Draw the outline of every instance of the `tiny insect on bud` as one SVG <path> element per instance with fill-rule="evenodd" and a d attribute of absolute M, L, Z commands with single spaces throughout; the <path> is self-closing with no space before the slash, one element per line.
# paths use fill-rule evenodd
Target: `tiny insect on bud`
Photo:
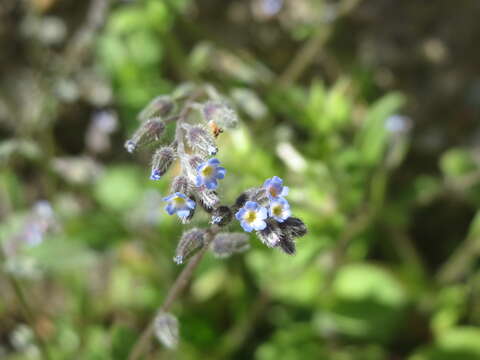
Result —
<path fill-rule="evenodd" d="M 166 95 L 162 95 L 155 98 L 142 110 L 138 116 L 139 121 L 143 121 L 149 118 L 156 116 L 160 117 L 164 117 L 170 114 L 174 108 L 175 104 L 170 96 Z"/>
<path fill-rule="evenodd" d="M 176 154 L 175 149 L 169 146 L 167 146 L 158 149 L 153 156 L 152 160 L 152 164 L 151 179 L 154 180 L 159 180 L 168 170 L 171 165 L 175 159 Z"/>
<path fill-rule="evenodd" d="M 228 206 L 220 206 L 218 207 L 212 211 L 212 214 L 211 223 L 220 226 L 224 226 L 231 222 L 232 218 L 233 218 L 233 214 L 231 210 Z"/>
<path fill-rule="evenodd" d="M 307 229 L 305 223 L 304 225 L 303 221 L 298 218 L 294 217 L 288 217 L 283 223 L 279 223 L 279 227 L 281 228 L 284 233 L 288 235 L 288 237 L 295 238 L 303 237 L 307 233 Z"/>
<path fill-rule="evenodd" d="M 186 138 L 190 147 L 197 152 L 202 155 L 206 156 L 210 156 L 215 155 L 218 151 L 214 138 L 211 133 L 201 126 L 195 125 L 197 126 L 190 126 L 186 127 Z"/>
<path fill-rule="evenodd" d="M 205 120 L 209 123 L 213 123 L 220 128 L 233 128 L 237 126 L 238 122 L 238 117 L 236 113 L 227 103 L 220 101 L 209 101 L 204 104 L 203 109 L 203 113 Z"/>
<path fill-rule="evenodd" d="M 250 248 L 249 239 L 248 235 L 241 233 L 218 233 L 212 242 L 211 249 L 214 254 L 217 258 L 226 258 L 236 253 L 240 253 L 246 251 Z"/>
<path fill-rule="evenodd" d="M 136 150 L 138 146 L 146 145 L 152 142 L 160 139 L 163 134 L 165 130 L 165 123 L 159 118 L 153 118 L 144 122 L 137 130 L 133 135 L 131 139 L 127 140 L 125 147 L 130 153 Z"/>
<path fill-rule="evenodd" d="M 267 226 L 262 230 L 257 231 L 257 236 L 261 239 L 262 243 L 271 248 L 279 246 L 281 242 L 284 235 L 277 222 L 271 220 L 270 218 L 266 220 Z"/>
<path fill-rule="evenodd" d="M 199 201 L 199 202 L 202 207 L 206 212 L 210 213 L 217 207 L 220 202 L 220 200 L 216 191 L 207 189 L 205 186 L 203 186 L 197 189 L 199 190 L 197 193 Z"/>
<path fill-rule="evenodd" d="M 154 331 L 155 335 L 160 342 L 166 347 L 172 349 L 176 348 L 178 346 L 179 338 L 179 324 L 177 318 L 173 315 L 169 313 L 161 312 L 155 317 L 154 324 Z"/>
<path fill-rule="evenodd" d="M 177 246 L 176 253 L 174 260 L 174 263 L 181 264 L 192 255 L 199 249 L 204 246 L 204 241 L 205 231 L 195 228 L 184 233 Z"/>

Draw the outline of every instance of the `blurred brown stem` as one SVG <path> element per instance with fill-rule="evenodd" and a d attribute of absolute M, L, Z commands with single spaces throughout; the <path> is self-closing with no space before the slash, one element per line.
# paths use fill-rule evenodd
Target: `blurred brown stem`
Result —
<path fill-rule="evenodd" d="M 20 283 L 15 277 L 11 275 L 7 275 L 7 278 L 12 287 L 21 307 L 25 317 L 35 335 L 35 341 L 42 355 L 42 358 L 47 360 L 51 359 L 47 346 L 37 328 L 34 312 L 27 299 Z"/>
<path fill-rule="evenodd" d="M 85 21 L 73 36 L 68 47 L 66 48 L 65 55 L 65 72 L 68 74 L 79 66 L 90 50 L 95 39 L 95 35 L 103 25 L 108 14 L 110 4 L 110 0 L 91 0 L 87 15 Z"/>
<path fill-rule="evenodd" d="M 333 31 L 332 23 L 322 22 L 317 27 L 313 35 L 299 51 L 282 75 L 278 78 L 277 85 L 282 88 L 285 88 L 299 79 L 305 70 L 315 59 L 315 58 L 326 43 L 330 37 Z M 343 0 L 338 6 L 338 17 L 347 15 L 357 7 L 361 0 Z"/>
<path fill-rule="evenodd" d="M 163 304 L 159 309 L 159 312 L 168 312 L 171 308 L 175 301 L 184 290 L 190 281 L 194 272 L 208 249 L 210 243 L 214 236 L 219 232 L 220 228 L 214 225 L 208 229 L 205 243 L 202 249 L 192 258 L 179 275 L 170 289 L 167 294 L 167 296 Z M 152 320 L 142 333 L 139 339 L 133 348 L 129 356 L 128 360 L 135 360 L 140 359 L 143 354 L 148 351 L 150 341 L 154 334 L 154 318 Z"/>

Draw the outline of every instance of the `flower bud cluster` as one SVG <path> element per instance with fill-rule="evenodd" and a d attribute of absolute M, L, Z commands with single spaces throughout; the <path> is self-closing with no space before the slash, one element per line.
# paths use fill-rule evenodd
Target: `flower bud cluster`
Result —
<path fill-rule="evenodd" d="M 237 124 L 238 118 L 234 110 L 222 101 L 210 100 L 202 104 L 196 103 L 197 97 L 190 97 L 180 106 L 176 106 L 175 101 L 182 101 L 178 96 L 174 102 L 170 96 L 159 96 L 151 101 L 139 115 L 140 127 L 125 144 L 127 151 L 132 152 L 139 147 L 160 140 L 168 124 L 175 123 L 175 138 L 168 144 L 162 145 L 153 153 L 150 180 L 160 181 L 178 158 L 180 173 L 173 178 L 169 195 L 162 199 L 167 203 L 165 210 L 170 215 L 177 215 L 184 224 L 190 222 L 194 215 L 198 204 L 210 217 L 210 223 L 218 227 L 226 227 L 235 217 L 246 232 L 255 231 L 260 240 L 268 247 L 278 247 L 288 254 L 295 254 L 295 239 L 306 234 L 306 227 L 300 219 L 291 216 L 290 206 L 285 197 L 288 193 L 288 189 L 280 178 L 275 176 L 265 181 L 262 187 L 248 189 L 240 195 L 232 206 L 222 205 L 217 191 L 221 181 L 225 177 L 227 172 L 218 158 L 214 157 L 218 151 L 215 138 L 226 128 L 232 128 Z M 226 257 L 249 248 L 248 238 L 245 234 L 224 232 L 213 237 L 210 248 L 217 257 Z M 207 231 L 195 228 L 183 234 L 177 247 L 174 262 L 181 264 L 196 251 L 210 243 L 206 236 Z M 192 110 L 200 110 L 200 115 L 208 126 L 198 122 L 195 117 L 189 116 Z"/>

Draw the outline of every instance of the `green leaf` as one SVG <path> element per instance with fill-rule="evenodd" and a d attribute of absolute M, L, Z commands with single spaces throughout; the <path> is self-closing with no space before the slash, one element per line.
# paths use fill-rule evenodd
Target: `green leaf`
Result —
<path fill-rule="evenodd" d="M 383 155 L 388 141 L 387 132 L 385 126 L 385 122 L 389 116 L 395 113 L 402 107 L 406 100 L 402 94 L 396 93 L 391 93 L 386 95 L 373 104 L 365 117 L 363 126 L 358 135 L 356 143 L 357 143 L 357 148 L 361 151 L 363 161 L 367 164 L 371 165 L 379 163 Z"/>
<path fill-rule="evenodd" d="M 478 167 L 472 157 L 472 155 L 467 149 L 459 148 L 454 148 L 448 150 L 443 154 L 440 160 L 440 167 L 445 176 L 450 177 L 455 177 L 464 175 L 469 173 L 477 169 Z"/>
<path fill-rule="evenodd" d="M 403 309 L 406 304 L 407 297 L 403 288 L 393 276 L 378 266 L 367 264 L 353 264 L 343 267 L 337 275 L 333 283 L 334 301 L 332 307 L 332 312 L 339 331 L 347 335 L 383 342 L 387 342 L 401 323 Z"/>
<path fill-rule="evenodd" d="M 116 210 L 124 210 L 133 206 L 139 199 L 142 193 L 142 184 L 139 176 L 135 168 L 126 166 L 118 166 L 108 169 L 106 172 L 97 183 L 94 192 L 97 199 L 104 207 Z"/>

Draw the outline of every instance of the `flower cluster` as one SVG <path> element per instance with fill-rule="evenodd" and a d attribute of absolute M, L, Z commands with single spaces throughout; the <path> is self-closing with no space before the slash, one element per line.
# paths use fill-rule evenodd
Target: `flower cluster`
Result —
<path fill-rule="evenodd" d="M 241 195 L 237 201 L 238 212 L 234 215 L 244 230 L 248 232 L 256 231 L 258 236 L 264 244 L 270 247 L 279 247 L 288 254 L 295 254 L 295 246 L 294 239 L 302 236 L 306 234 L 306 227 L 300 219 L 292 217 L 289 202 L 283 197 L 288 195 L 288 187 L 284 186 L 281 178 L 275 176 L 266 180 L 262 187 L 257 189 L 252 189 Z"/>
<path fill-rule="evenodd" d="M 223 128 L 233 128 L 238 120 L 235 111 L 224 102 L 211 97 L 210 90 L 203 93 L 194 90 L 190 95 L 172 96 L 160 96 L 151 101 L 139 115 L 140 127 L 125 144 L 127 151 L 134 152 L 141 146 L 156 144 L 168 133 L 167 128 L 169 124 L 175 124 L 174 138 L 168 143 L 159 146 L 153 155 L 150 176 L 151 181 L 159 181 L 173 167 L 178 173 L 172 181 L 170 193 L 162 199 L 166 202 L 165 211 L 170 215 L 177 215 L 183 224 L 190 222 L 199 206 L 210 215 L 210 223 L 217 229 L 227 226 L 235 217 L 246 232 L 254 231 L 264 244 L 270 247 L 279 247 L 290 255 L 295 252 L 294 239 L 307 233 L 302 220 L 291 217 L 290 205 L 285 198 L 288 194 L 288 189 L 280 178 L 275 176 L 265 181 L 262 187 L 249 189 L 240 195 L 232 206 L 222 204 L 218 194 L 219 182 L 225 178 L 227 171 L 216 156 L 218 152 L 216 138 L 223 132 Z M 207 230 L 195 229 L 185 233 L 178 245 L 174 261 L 179 264 L 199 249 L 210 244 L 210 248 L 216 256 L 223 257 L 248 249 L 248 237 L 226 232 L 218 237 L 205 236 Z M 196 101 L 204 95 L 208 99 L 201 104 Z M 191 116 L 196 109 L 199 116 Z M 179 167 L 173 165 L 178 158 Z"/>

